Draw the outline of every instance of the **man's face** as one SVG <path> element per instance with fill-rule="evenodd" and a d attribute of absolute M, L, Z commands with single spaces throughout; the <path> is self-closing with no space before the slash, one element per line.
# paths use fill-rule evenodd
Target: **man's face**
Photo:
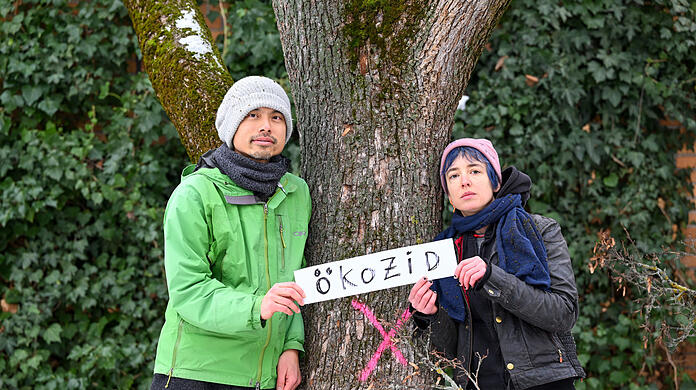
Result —
<path fill-rule="evenodd" d="M 250 111 L 240 124 L 233 139 L 233 144 L 235 151 L 257 161 L 265 163 L 272 157 L 281 153 L 284 147 L 286 139 L 286 123 L 283 114 L 271 108 L 262 107 Z"/>

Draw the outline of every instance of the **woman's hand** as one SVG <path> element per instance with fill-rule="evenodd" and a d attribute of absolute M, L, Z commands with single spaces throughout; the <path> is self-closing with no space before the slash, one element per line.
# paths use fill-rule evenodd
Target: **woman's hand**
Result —
<path fill-rule="evenodd" d="M 474 286 L 478 280 L 480 280 L 486 273 L 487 265 L 485 261 L 478 256 L 473 257 L 462 260 L 456 267 L 454 277 L 458 279 L 461 286 L 467 289 Z"/>
<path fill-rule="evenodd" d="M 411 289 L 409 296 L 409 302 L 417 311 L 428 315 L 436 313 L 438 309 L 436 304 L 437 294 L 429 288 L 434 284 L 425 278 L 421 278 Z"/>

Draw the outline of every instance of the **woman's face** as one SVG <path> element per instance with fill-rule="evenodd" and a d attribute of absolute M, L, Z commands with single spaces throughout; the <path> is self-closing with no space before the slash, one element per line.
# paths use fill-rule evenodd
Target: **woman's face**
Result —
<path fill-rule="evenodd" d="M 493 189 L 484 163 L 459 156 L 452 164 L 445 174 L 446 182 L 450 201 L 456 209 L 460 211 L 464 216 L 474 215 L 486 207 L 493 199 Z"/>

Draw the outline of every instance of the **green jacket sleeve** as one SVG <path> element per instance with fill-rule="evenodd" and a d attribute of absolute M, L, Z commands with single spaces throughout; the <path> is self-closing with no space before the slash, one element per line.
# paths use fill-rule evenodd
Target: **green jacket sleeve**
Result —
<path fill-rule="evenodd" d="M 305 339 L 303 319 L 301 313 L 297 313 L 292 315 L 291 321 L 287 331 L 283 348 L 283 351 L 290 349 L 295 349 L 304 352 L 304 347 L 303 347 Z M 304 187 L 306 201 L 307 217 L 307 223 L 308 225 L 311 214 L 311 202 L 307 185 L 305 182 Z M 303 255 L 302 262 L 302 267 L 306 267 L 306 260 Z"/>
<path fill-rule="evenodd" d="M 260 309 L 261 301 L 263 297 L 237 291 L 213 278 L 207 256 L 209 248 L 209 232 L 205 216 L 205 212 L 200 194 L 190 185 L 182 185 L 177 188 L 170 198 L 165 212 L 164 225 L 165 257 L 164 262 L 170 303 L 174 309 L 186 322 L 205 330 L 230 335 L 243 331 L 261 328 Z"/>
<path fill-rule="evenodd" d="M 295 349 L 304 352 L 304 347 L 303 347 L 305 339 L 304 327 L 302 313 L 295 313 L 291 316 L 289 325 L 285 336 L 285 340 L 283 348 L 283 351 L 290 349 Z M 303 256 L 302 265 L 303 267 L 306 266 L 306 262 Z"/>
<path fill-rule="evenodd" d="M 287 331 L 283 348 L 283 351 L 290 349 L 295 349 L 304 352 L 304 344 L 305 338 L 302 314 L 300 313 L 296 313 L 291 316 L 289 327 Z"/>

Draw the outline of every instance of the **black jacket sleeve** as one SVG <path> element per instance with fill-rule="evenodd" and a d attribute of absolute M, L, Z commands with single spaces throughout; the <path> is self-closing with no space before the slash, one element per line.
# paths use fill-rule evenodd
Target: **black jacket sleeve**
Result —
<path fill-rule="evenodd" d="M 550 332 L 561 332 L 570 331 L 578 318 L 578 298 L 573 269 L 566 242 L 561 232 L 559 224 L 551 218 L 533 215 L 534 220 L 542 236 L 547 252 L 547 258 L 551 281 L 550 290 L 546 291 L 531 286 L 494 264 L 490 265 L 491 273 L 483 288 L 488 298 L 502 306 L 506 310 L 528 323 Z"/>

